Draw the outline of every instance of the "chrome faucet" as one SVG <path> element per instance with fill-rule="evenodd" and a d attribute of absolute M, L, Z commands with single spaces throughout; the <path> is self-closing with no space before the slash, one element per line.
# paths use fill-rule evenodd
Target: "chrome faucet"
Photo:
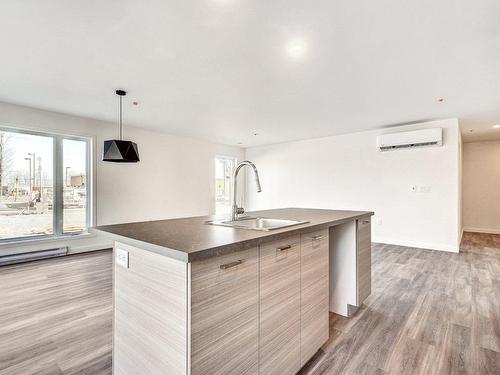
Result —
<path fill-rule="evenodd" d="M 243 161 L 238 164 L 234 172 L 233 179 L 233 202 L 231 218 L 232 221 L 236 220 L 245 213 L 244 207 L 238 207 L 237 202 L 237 177 L 239 172 L 242 167 L 247 166 L 252 167 L 257 187 L 257 193 L 262 191 L 258 174 L 258 171 L 256 167 L 252 162 L 248 161 Z"/>

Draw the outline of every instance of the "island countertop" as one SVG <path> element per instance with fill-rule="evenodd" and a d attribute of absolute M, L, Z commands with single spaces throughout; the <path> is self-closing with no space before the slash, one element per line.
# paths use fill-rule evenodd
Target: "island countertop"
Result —
<path fill-rule="evenodd" d="M 322 229 L 372 215 L 372 211 L 352 211 L 302 208 L 285 208 L 269 210 L 248 212 L 249 215 L 270 218 L 296 220 L 309 222 L 304 224 L 268 231 L 251 230 L 204 224 L 208 220 L 213 220 L 214 216 L 205 216 L 120 224 L 99 226 L 91 230 L 111 235 L 114 240 L 132 245 L 186 262 L 190 262 L 253 247 L 265 242 L 282 238 L 295 234 Z"/>

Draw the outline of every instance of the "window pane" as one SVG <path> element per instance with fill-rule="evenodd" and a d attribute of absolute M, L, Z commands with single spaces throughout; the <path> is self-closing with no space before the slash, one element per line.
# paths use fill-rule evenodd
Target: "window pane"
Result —
<path fill-rule="evenodd" d="M 63 143 L 63 230 L 65 233 L 78 232 L 87 229 L 87 141 L 78 140 L 64 139 Z"/>
<path fill-rule="evenodd" d="M 231 199 L 232 183 L 232 177 L 235 165 L 235 159 L 231 158 L 217 157 L 215 159 L 215 177 L 216 211 L 216 215 L 227 215 L 231 213 L 231 209 L 232 203 Z"/>
<path fill-rule="evenodd" d="M 44 136 L 18 133 L 0 130 L 0 239 L 11 239 L 11 238 L 52 234 L 54 229 L 53 224 L 53 138 Z"/>

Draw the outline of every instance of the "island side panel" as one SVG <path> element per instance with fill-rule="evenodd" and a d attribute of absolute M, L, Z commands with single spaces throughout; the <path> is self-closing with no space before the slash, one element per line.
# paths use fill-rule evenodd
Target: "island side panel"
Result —
<path fill-rule="evenodd" d="M 188 374 L 189 340 L 189 271 L 188 264 L 177 260 L 121 243 L 116 241 L 114 251 L 114 321 L 113 344 L 113 371 L 114 375 L 152 374 L 157 373 L 179 375 Z M 128 268 L 117 263 L 117 256 L 120 249 L 128 252 Z"/>
<path fill-rule="evenodd" d="M 330 311 L 346 317 L 349 317 L 349 305 L 355 306 L 357 301 L 356 259 L 357 244 L 356 237 L 356 221 L 354 220 L 349 222 L 331 227 L 329 232 L 330 248 Z"/>

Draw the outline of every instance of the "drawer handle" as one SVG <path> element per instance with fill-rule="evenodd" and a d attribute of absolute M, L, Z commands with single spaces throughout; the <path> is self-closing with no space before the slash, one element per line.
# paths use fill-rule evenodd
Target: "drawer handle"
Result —
<path fill-rule="evenodd" d="M 279 252 L 290 249 L 291 247 L 291 245 L 288 245 L 284 246 L 278 247 L 277 246 L 276 251 Z"/>
<path fill-rule="evenodd" d="M 324 238 L 324 235 L 316 235 L 312 237 L 313 242 L 314 241 L 319 240 Z"/>
<path fill-rule="evenodd" d="M 220 265 L 220 269 L 224 270 L 227 269 L 234 267 L 243 263 L 243 261 L 242 260 L 238 260 L 229 263 Z"/>

